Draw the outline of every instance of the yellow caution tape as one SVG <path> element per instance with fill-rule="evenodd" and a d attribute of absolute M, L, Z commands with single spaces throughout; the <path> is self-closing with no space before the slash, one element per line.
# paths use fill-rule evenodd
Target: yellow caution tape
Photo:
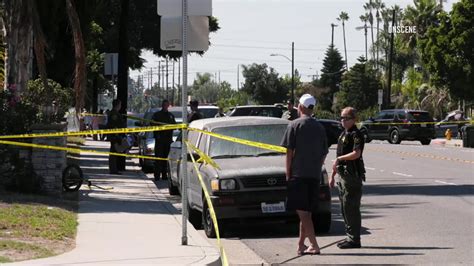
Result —
<path fill-rule="evenodd" d="M 221 255 L 222 265 L 226 265 L 225 266 L 229 265 L 225 250 L 221 242 L 217 219 L 213 205 L 208 191 L 198 167 L 197 166 L 197 162 L 196 162 L 192 153 L 190 153 L 191 158 L 199 180 L 204 193 L 205 198 L 208 206 L 216 233 L 216 237 L 219 248 Z M 188 141 L 185 141 L 186 145 L 191 149 L 189 150 L 193 149 L 193 146 Z"/>
<path fill-rule="evenodd" d="M 101 151 L 89 150 L 85 150 L 74 148 L 62 147 L 47 145 L 36 144 L 20 142 L 0 140 L 0 144 L 11 145 L 16 146 L 29 147 L 43 149 L 48 149 L 62 151 L 79 154 L 82 153 L 90 153 L 119 156 L 134 158 L 139 158 L 153 160 L 161 160 L 168 161 L 169 159 L 168 158 L 164 158 L 149 156 L 130 154 L 120 153 Z"/>
<path fill-rule="evenodd" d="M 78 136 L 100 134 L 115 134 L 134 133 L 156 131 L 172 130 L 179 129 L 183 129 L 187 127 L 185 124 L 171 124 L 173 125 L 151 126 L 147 127 L 127 128 L 106 129 L 102 130 L 93 130 L 70 132 L 61 132 L 47 133 L 25 134 L 1 136 L 0 135 L 0 139 L 25 138 L 55 137 L 72 136 Z"/>
<path fill-rule="evenodd" d="M 460 121 L 440 122 L 397 122 L 399 123 L 389 122 L 385 123 L 381 122 L 373 123 L 371 122 L 367 123 L 361 122 L 357 123 L 359 126 L 364 125 L 412 125 L 431 124 L 473 124 L 474 122 L 474 120 L 470 120 L 472 121 Z"/>
<path fill-rule="evenodd" d="M 91 116 L 95 117 L 108 116 L 104 114 L 99 114 L 87 113 L 80 113 L 80 116 Z"/>
<path fill-rule="evenodd" d="M 131 119 L 133 120 L 137 120 L 142 122 L 146 122 L 151 124 L 166 125 L 173 125 L 171 124 L 161 122 L 153 121 L 155 120 L 150 120 L 138 117 L 127 115 L 126 117 Z"/>
<path fill-rule="evenodd" d="M 199 155 L 200 159 L 197 160 L 198 163 L 205 162 L 205 163 L 210 165 L 216 169 L 220 170 L 221 169 L 217 163 L 210 157 L 192 144 L 187 141 L 186 142 L 186 143 L 188 146 L 189 147 Z"/>
<path fill-rule="evenodd" d="M 194 128 L 188 128 L 188 130 L 191 130 L 199 132 L 218 138 L 232 142 L 255 147 L 269 150 L 277 152 L 286 153 L 286 148 L 280 146 L 269 144 L 252 141 L 234 137 L 227 136 L 208 131 L 198 129 Z"/>

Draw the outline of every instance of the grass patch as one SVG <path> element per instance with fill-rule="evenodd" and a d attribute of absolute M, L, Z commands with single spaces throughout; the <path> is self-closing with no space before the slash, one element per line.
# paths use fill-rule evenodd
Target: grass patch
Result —
<path fill-rule="evenodd" d="M 13 193 L 4 191 L 0 191 L 0 262 L 18 261 L 46 257 L 61 253 L 70 250 L 74 247 L 77 225 L 78 194 L 72 195 L 74 193 L 65 194 L 63 198 L 50 197 L 37 195 Z"/>
<path fill-rule="evenodd" d="M 0 263 L 5 263 L 10 262 L 12 261 L 7 258 L 2 256 L 0 256 L 0 257 Z"/>
<path fill-rule="evenodd" d="M 28 257 L 35 258 L 42 258 L 52 256 L 54 255 L 54 253 L 47 249 L 43 247 L 33 244 L 10 240 L 0 240 L 0 252 L 7 252 L 11 254 L 21 254 L 25 255 L 28 254 Z M 4 257 L 5 260 L 9 260 L 9 258 Z"/>
<path fill-rule="evenodd" d="M 54 207 L 50 207 L 42 205 L 28 204 L 13 204 L 11 205 L 0 209 L 0 232 L 6 230 L 13 236 L 22 238 L 27 237 L 38 237 L 50 240 L 61 240 L 65 238 L 70 238 L 75 236 L 76 229 L 77 225 L 76 216 L 73 212 Z"/>
<path fill-rule="evenodd" d="M 75 144 L 84 145 L 85 143 L 85 138 L 83 137 L 72 136 L 68 136 L 67 139 L 67 143 L 71 143 Z"/>

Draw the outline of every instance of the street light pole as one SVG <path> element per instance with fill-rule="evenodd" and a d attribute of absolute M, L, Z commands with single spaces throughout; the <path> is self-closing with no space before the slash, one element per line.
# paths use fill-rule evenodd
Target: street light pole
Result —
<path fill-rule="evenodd" d="M 292 65 L 292 80 L 291 97 L 291 101 L 293 105 L 294 103 L 294 91 L 295 87 L 294 74 L 294 42 L 292 42 L 292 59 L 291 57 Z"/>
<path fill-rule="evenodd" d="M 291 97 L 290 102 L 291 100 L 294 104 L 294 91 L 295 87 L 294 72 L 294 42 L 292 42 L 292 54 L 291 59 L 288 57 L 282 54 L 277 54 L 273 53 L 269 55 L 272 56 L 280 56 L 285 58 L 289 61 L 290 61 L 292 66 L 291 73 L 292 84 L 291 91 Z"/>

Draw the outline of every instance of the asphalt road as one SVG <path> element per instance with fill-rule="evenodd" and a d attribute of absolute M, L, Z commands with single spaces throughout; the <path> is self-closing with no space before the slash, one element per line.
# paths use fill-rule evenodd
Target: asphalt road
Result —
<path fill-rule="evenodd" d="M 362 241 L 363 249 L 341 250 L 336 247 L 336 242 L 344 239 L 344 229 L 337 197 L 337 189 L 333 190 L 333 223 L 330 233 L 317 236 L 322 250 L 322 256 L 296 256 L 297 232 L 296 224 L 273 223 L 242 225 L 234 227 L 231 234 L 224 237 L 223 243 L 231 264 L 317 264 L 321 263 L 420 264 L 468 264 L 474 260 L 474 149 L 455 147 L 444 147 L 435 145 L 423 146 L 416 142 L 404 142 L 400 145 L 393 145 L 378 140 L 366 145 L 364 156 L 367 172 L 367 179 L 362 200 Z M 331 160 L 335 158 L 334 146 L 330 151 L 326 164 L 331 166 Z"/>

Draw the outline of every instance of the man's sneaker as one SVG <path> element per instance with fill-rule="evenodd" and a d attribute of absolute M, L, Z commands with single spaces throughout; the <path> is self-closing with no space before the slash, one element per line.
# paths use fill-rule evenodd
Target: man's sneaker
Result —
<path fill-rule="evenodd" d="M 350 249 L 361 248 L 361 246 L 360 242 L 349 241 L 345 241 L 340 244 L 340 246 L 338 243 L 338 247 L 341 249 Z"/>

